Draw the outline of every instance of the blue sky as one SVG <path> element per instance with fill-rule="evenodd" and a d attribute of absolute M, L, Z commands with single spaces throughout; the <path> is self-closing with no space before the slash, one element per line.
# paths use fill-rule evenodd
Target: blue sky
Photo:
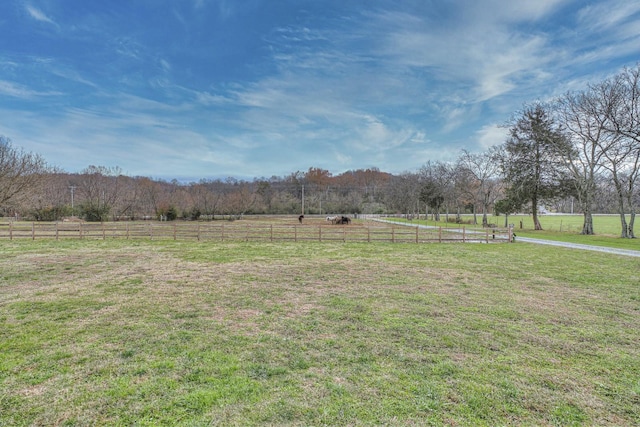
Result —
<path fill-rule="evenodd" d="M 640 60 L 640 2 L 629 0 L 205 0 L 1 0 L 0 15 L 0 134 L 11 138 L 15 145 L 42 155 L 49 163 L 72 173 L 90 166 L 119 166 L 126 175 L 192 181 L 230 176 L 242 179 L 280 176 L 318 166 L 336 175 L 347 170 L 376 167 L 390 173 L 414 171 L 429 160 L 454 161 L 463 148 L 475 153 L 504 141 L 505 129 L 499 127 L 526 102 L 546 99 L 597 82 Z"/>

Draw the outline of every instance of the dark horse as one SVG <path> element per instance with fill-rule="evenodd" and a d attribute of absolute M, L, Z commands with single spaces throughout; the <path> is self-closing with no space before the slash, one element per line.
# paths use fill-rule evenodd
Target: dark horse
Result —
<path fill-rule="evenodd" d="M 298 218 L 298 219 L 301 224 L 304 218 L 304 215 L 300 215 Z"/>
<path fill-rule="evenodd" d="M 350 218 L 345 216 L 341 216 L 340 218 L 337 218 L 337 220 L 336 224 L 349 224 L 351 223 L 351 219 Z"/>

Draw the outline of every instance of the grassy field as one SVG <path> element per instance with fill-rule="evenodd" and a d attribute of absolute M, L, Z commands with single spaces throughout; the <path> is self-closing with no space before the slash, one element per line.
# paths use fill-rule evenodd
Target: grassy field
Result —
<path fill-rule="evenodd" d="M 633 258 L 525 244 L 484 244 L 230 243 L 155 241 L 22 241 L 0 243 L 0 425 L 244 426 L 275 425 L 309 426 L 420 425 L 449 426 L 552 425 L 640 425 L 640 264 Z"/>
<path fill-rule="evenodd" d="M 640 250 L 640 239 L 620 239 L 621 231 L 620 219 L 618 215 L 594 215 L 593 219 L 595 235 L 584 236 L 580 234 L 584 220 L 582 215 L 543 215 L 539 217 L 543 230 L 534 231 L 533 218 L 529 215 L 513 215 L 508 217 L 508 222 L 514 225 L 514 231 L 519 236 L 562 241 L 634 250 Z M 443 215 L 441 222 L 412 220 L 410 224 L 424 224 L 440 226 L 459 227 L 459 225 L 454 223 L 445 224 Z M 489 222 L 504 227 L 504 216 L 499 217 L 489 216 Z M 464 214 L 463 219 L 469 221 L 474 217 Z M 636 226 L 636 234 L 640 236 L 640 227 Z M 401 219 L 394 219 L 400 222 L 408 222 Z M 482 216 L 478 215 L 479 222 Z"/>

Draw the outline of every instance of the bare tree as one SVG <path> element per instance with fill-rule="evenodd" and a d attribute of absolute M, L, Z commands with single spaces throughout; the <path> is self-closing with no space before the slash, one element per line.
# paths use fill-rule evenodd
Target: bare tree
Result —
<path fill-rule="evenodd" d="M 567 137 L 572 146 L 566 153 L 565 162 L 576 190 L 576 196 L 584 217 L 581 234 L 590 235 L 594 234 L 592 214 L 594 200 L 596 192 L 596 178 L 605 165 L 607 155 L 616 145 L 620 139 L 619 134 L 609 131 L 612 125 L 610 118 L 615 106 L 619 99 L 619 91 L 618 87 L 607 82 L 589 87 L 587 91 L 576 93 L 566 93 L 558 102 L 557 114 L 560 122 L 566 130 Z"/>
<path fill-rule="evenodd" d="M 427 207 L 431 209 L 432 214 L 435 221 L 440 221 L 440 211 L 445 199 L 445 190 L 439 175 L 435 164 L 431 162 L 428 162 L 420 168 L 419 175 L 419 200 L 424 203 Z"/>
<path fill-rule="evenodd" d="M 621 167 L 618 177 L 623 176 L 623 193 L 630 215 L 630 219 L 626 231 L 622 232 L 623 237 L 634 238 L 635 204 L 635 196 L 638 178 L 640 171 L 640 64 L 634 68 L 626 69 L 614 78 L 612 83 L 621 89 L 622 95 L 616 109 L 611 109 L 610 120 L 613 125 L 611 130 L 623 138 L 616 150 L 619 157 L 615 157 Z M 621 219 L 623 227 L 625 226 L 623 212 Z"/>
<path fill-rule="evenodd" d="M 114 215 L 117 220 L 123 220 L 121 219 L 131 220 L 148 214 L 143 205 L 141 180 L 137 178 L 121 177 L 120 180 L 122 181 L 121 190 L 121 195 L 116 206 L 114 206 Z"/>
<path fill-rule="evenodd" d="M 621 238 L 633 238 L 633 220 L 635 217 L 635 213 L 633 197 L 635 186 L 637 180 L 640 156 L 640 151 L 634 142 L 624 138 L 605 152 L 604 156 L 606 159 L 604 166 L 607 170 L 615 188 L 618 211 L 621 223 Z M 626 220 L 626 216 L 627 209 L 631 214 L 629 224 Z"/>
<path fill-rule="evenodd" d="M 34 217 L 37 221 L 57 221 L 64 217 L 72 214 L 72 193 L 76 188 L 69 185 L 69 174 L 53 171 L 46 175 L 46 180 L 38 188 L 31 192 L 32 196 L 29 199 L 30 215 Z"/>
<path fill-rule="evenodd" d="M 467 175 L 467 182 L 472 185 L 475 200 L 481 205 L 483 212 L 482 223 L 483 227 L 488 227 L 488 211 L 498 196 L 501 188 L 501 182 L 499 178 L 500 166 L 500 162 L 497 155 L 497 148 L 491 147 L 486 151 L 481 153 L 473 154 L 463 149 L 458 162 L 461 169 L 462 173 Z"/>
<path fill-rule="evenodd" d="M 418 178 L 416 174 L 406 172 L 392 178 L 389 186 L 387 187 L 385 200 L 388 207 L 398 213 L 409 214 L 416 208 L 419 196 L 419 191 Z"/>
<path fill-rule="evenodd" d="M 244 182 L 234 184 L 232 189 L 226 195 L 224 199 L 224 206 L 226 211 L 230 216 L 234 216 L 238 219 L 240 218 L 252 208 L 257 199 L 257 193 L 253 191 L 249 183 Z"/>
<path fill-rule="evenodd" d="M 455 200 L 455 189 L 454 182 L 455 166 L 447 163 L 429 161 L 419 169 L 420 193 L 420 201 L 426 204 L 427 207 L 431 209 L 433 216 L 436 221 L 440 221 L 440 216 L 441 210 L 444 206 L 446 217 L 445 219 L 448 223 L 449 208 L 450 204 Z"/>
<path fill-rule="evenodd" d="M 45 174 L 50 171 L 44 159 L 40 155 L 32 153 L 13 147 L 10 139 L 0 135 L 0 210 L 8 210 L 16 207 L 18 203 L 22 201 L 29 196 L 29 193 L 35 191 L 42 185 L 46 178 Z"/>
<path fill-rule="evenodd" d="M 640 173 L 640 65 L 630 69 L 626 68 L 619 74 L 601 84 L 609 86 L 616 96 L 607 112 L 610 125 L 609 130 L 614 136 L 616 143 L 613 148 L 606 155 L 608 161 L 607 166 L 615 185 L 618 196 L 618 208 L 622 228 L 621 237 L 635 237 L 633 230 L 635 219 L 635 201 L 637 189 L 638 174 Z M 625 219 L 625 210 L 629 211 L 630 216 L 628 225 Z"/>
<path fill-rule="evenodd" d="M 120 195 L 120 178 L 122 175 L 121 170 L 117 167 L 110 168 L 102 166 L 90 166 L 82 172 L 78 188 L 80 196 L 82 197 L 81 208 L 83 214 L 87 220 L 94 221 L 102 221 L 106 220 L 112 208 L 117 202 Z"/>

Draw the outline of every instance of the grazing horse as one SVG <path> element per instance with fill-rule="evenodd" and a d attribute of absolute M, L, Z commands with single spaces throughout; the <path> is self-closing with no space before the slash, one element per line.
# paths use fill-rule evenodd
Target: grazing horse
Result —
<path fill-rule="evenodd" d="M 335 223 L 334 221 L 335 221 L 337 217 L 335 216 L 327 216 L 326 219 L 327 223 L 328 222 L 336 224 Z"/>
<path fill-rule="evenodd" d="M 335 217 L 333 224 L 341 225 L 342 224 L 349 224 L 351 223 L 351 219 L 349 217 L 343 216 L 339 216 L 341 217 Z"/>
<path fill-rule="evenodd" d="M 304 215 L 300 215 L 298 218 L 298 219 L 301 224 L 304 218 Z"/>

